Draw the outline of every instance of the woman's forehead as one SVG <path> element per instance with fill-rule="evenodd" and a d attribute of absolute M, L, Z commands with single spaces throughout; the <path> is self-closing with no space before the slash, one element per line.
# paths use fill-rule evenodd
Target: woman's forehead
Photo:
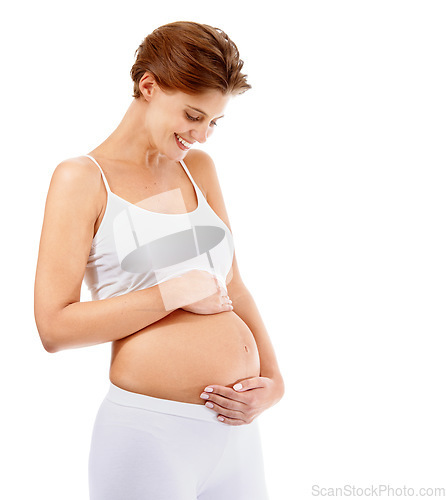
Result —
<path fill-rule="evenodd" d="M 180 92 L 176 96 L 179 103 L 192 110 L 201 114 L 206 117 L 212 117 L 216 114 L 222 114 L 231 96 L 228 94 L 224 95 L 218 90 L 213 90 L 205 93 L 191 95 Z"/>

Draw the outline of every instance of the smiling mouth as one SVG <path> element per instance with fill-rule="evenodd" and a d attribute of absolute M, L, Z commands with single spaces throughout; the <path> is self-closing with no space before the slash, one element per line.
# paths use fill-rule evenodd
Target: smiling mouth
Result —
<path fill-rule="evenodd" d="M 192 143 L 190 143 L 185 140 L 180 136 L 176 133 L 174 133 L 175 137 L 177 141 L 183 148 L 181 149 L 190 149 L 192 145 Z"/>

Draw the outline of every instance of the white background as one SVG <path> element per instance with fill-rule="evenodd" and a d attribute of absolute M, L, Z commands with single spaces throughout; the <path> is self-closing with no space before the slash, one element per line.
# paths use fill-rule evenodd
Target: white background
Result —
<path fill-rule="evenodd" d="M 156 26 L 178 20 L 192 20 L 223 28 L 238 45 L 252 89 L 232 102 L 205 149 L 215 160 L 231 223 L 242 277 L 255 299 L 272 340 L 287 385 L 283 400 L 259 417 L 271 500 L 312 499 L 312 488 L 373 485 L 446 487 L 445 380 L 445 213 L 446 19 L 444 1 L 362 1 L 188 2 L 44 1 L 20 1 L 1 12 L 1 27 L 2 251 L 1 453 L 3 462 L 0 496 L 9 500 L 31 498 L 75 500 L 88 498 L 87 465 L 90 434 L 98 407 L 108 387 L 109 344 L 48 354 L 41 345 L 33 316 L 34 278 L 45 200 L 53 169 L 64 159 L 87 153 L 105 139 L 118 124 L 131 101 L 132 84 L 129 73 L 137 46 Z M 88 289 L 81 300 L 90 300 Z"/>

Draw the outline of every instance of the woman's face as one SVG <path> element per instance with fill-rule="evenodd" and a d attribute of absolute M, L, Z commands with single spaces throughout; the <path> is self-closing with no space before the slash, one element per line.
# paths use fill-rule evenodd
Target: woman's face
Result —
<path fill-rule="evenodd" d="M 219 120 L 223 117 L 224 111 L 231 95 L 223 95 L 219 90 L 214 90 L 198 95 L 191 95 L 178 91 L 171 93 L 166 93 L 156 86 L 147 106 L 146 127 L 149 137 L 149 146 L 174 161 L 178 161 L 184 157 L 195 142 L 204 143 L 212 134 Z"/>

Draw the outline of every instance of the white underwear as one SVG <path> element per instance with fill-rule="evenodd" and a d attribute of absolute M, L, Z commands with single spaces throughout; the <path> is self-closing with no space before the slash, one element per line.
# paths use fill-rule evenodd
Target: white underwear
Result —
<path fill-rule="evenodd" d="M 247 425 L 233 426 L 218 421 L 216 412 L 202 405 L 156 398 L 127 391 L 111 384 L 109 391 L 99 409 L 93 428 L 89 461 L 89 478 L 90 500 L 268 500 L 264 471 L 262 449 L 257 419 Z"/>

